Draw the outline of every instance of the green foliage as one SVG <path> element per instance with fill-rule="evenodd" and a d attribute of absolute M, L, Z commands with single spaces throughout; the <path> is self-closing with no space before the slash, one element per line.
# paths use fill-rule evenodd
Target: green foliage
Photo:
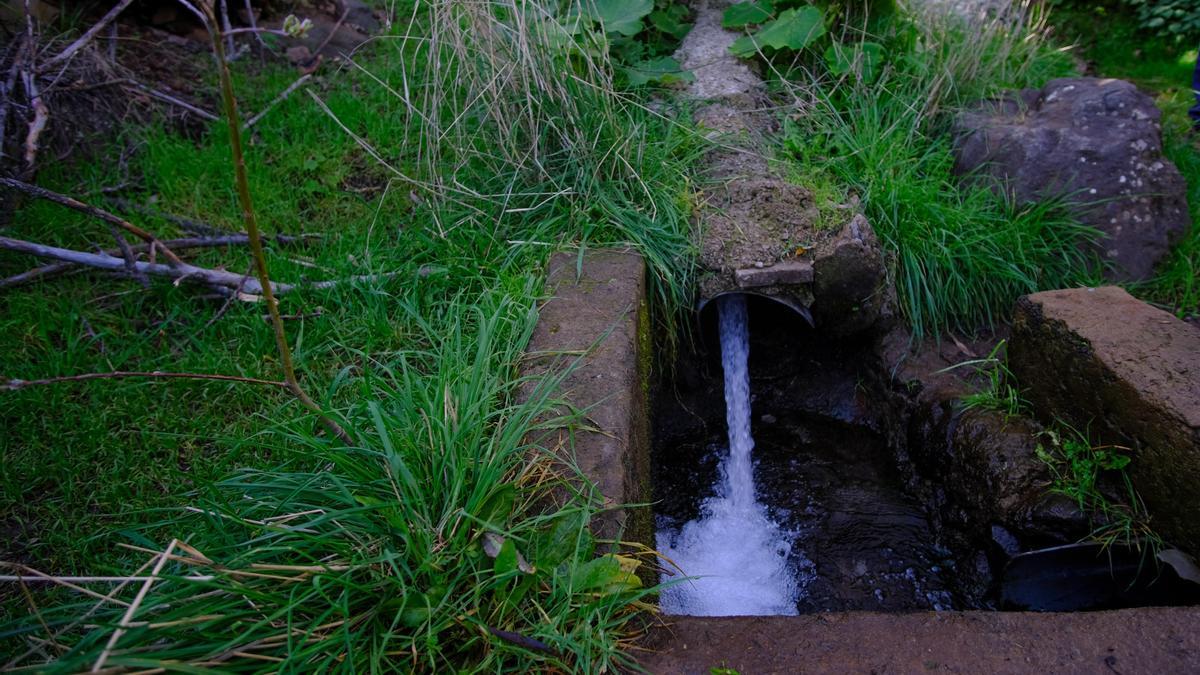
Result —
<path fill-rule="evenodd" d="M 1089 61 L 1099 75 L 1131 80 L 1142 89 L 1155 95 L 1157 105 L 1162 111 L 1162 128 L 1164 155 L 1174 163 L 1187 182 L 1188 201 L 1193 223 L 1200 223 L 1200 152 L 1187 111 L 1196 102 L 1190 85 L 1197 54 L 1194 44 L 1179 44 L 1162 37 L 1148 36 L 1139 30 L 1132 16 L 1114 3 L 1111 7 L 1086 6 L 1076 9 L 1058 8 L 1052 16 L 1057 28 L 1064 36 L 1080 46 L 1081 56 Z M 1145 283 L 1126 285 L 1134 295 L 1172 310 L 1181 318 L 1200 313 L 1200 227 L 1193 226 L 1158 268 L 1154 277 Z"/>
<path fill-rule="evenodd" d="M 635 559 L 597 556 L 587 525 L 600 500 L 568 470 L 543 471 L 548 450 L 529 444 L 535 430 L 556 422 L 575 429 L 585 422 L 515 375 L 534 321 L 548 253 L 619 243 L 643 252 L 652 281 L 652 312 L 665 326 L 690 300 L 689 166 L 702 147 L 693 131 L 649 111 L 637 95 L 613 91 L 611 64 L 543 23 L 498 17 L 493 6 L 439 3 L 420 7 L 417 26 L 397 26 L 396 35 L 422 34 L 425 40 L 377 40 L 322 86 L 318 100 L 295 94 L 262 119 L 246 152 L 250 185 L 267 231 L 322 233 L 319 245 L 272 252 L 272 272 L 280 282 L 389 272 L 388 279 L 288 294 L 282 300 L 304 385 L 357 439 L 350 449 L 333 448 L 291 398 L 230 383 L 105 381 L 0 394 L 3 537 L 22 560 L 57 573 L 131 573 L 146 557 L 114 546 L 118 541 L 160 550 L 175 536 L 213 560 L 198 567 L 169 563 L 135 618 L 143 623 L 123 636 L 109 666 L 180 669 L 216 657 L 225 671 L 371 671 L 546 670 L 600 672 L 628 665 L 618 650 L 624 623 L 647 591 L 634 582 Z M 25 379 L 119 369 L 263 375 L 273 371 L 271 337 L 257 305 L 204 300 L 193 287 L 156 283 L 147 290 L 103 277 L 80 275 L 0 295 L 0 374 Z M 236 229 L 240 214 L 228 180 L 228 140 L 220 132 L 184 139 L 158 124 L 127 131 L 129 170 L 145 184 L 126 198 L 221 227 Z M 31 588 L 39 614 L 19 594 L 0 597 L 0 663 L 27 649 L 26 638 L 67 628 L 93 606 L 84 597 L 50 592 Z M 10 235 L 83 248 L 106 237 L 104 226 L 46 203 L 30 203 L 13 217 Z M 109 604 L 57 638 L 67 649 L 51 670 L 89 670 L 125 608 Z M 41 177 L 47 186 L 74 194 L 101 194 L 123 146 L 93 164 L 50 166 Z M 259 110 L 296 77 L 291 71 L 269 70 L 236 78 L 244 109 Z M 197 263 L 246 270 L 244 251 L 202 251 Z M 260 566 L 303 566 L 295 579 L 252 573 Z M 542 510 L 560 488 L 575 497 L 557 513 Z M 28 268 L 28 260 L 3 254 L 0 267 L 7 275 Z M 137 219 L 165 237 L 179 232 L 169 221 Z M 504 538 L 494 557 L 485 550 L 485 534 Z M 408 98 L 399 82 L 421 82 L 421 95 Z M 234 654 L 248 645 L 266 660 Z M 192 572 L 213 573 L 208 581 L 182 578 Z"/>
<path fill-rule="evenodd" d="M 1019 208 L 982 185 L 965 184 L 953 172 L 953 148 L 945 132 L 946 112 L 1007 87 L 1024 87 L 1069 71 L 1069 62 L 1041 42 L 1041 34 L 1019 20 L 967 27 L 950 16 L 931 14 L 914 17 L 898 14 L 887 34 L 875 38 L 890 58 L 877 72 L 861 72 L 864 77 L 834 78 L 825 73 L 795 86 L 795 95 L 816 105 L 785 125 L 784 145 L 804 170 L 827 171 L 860 195 L 866 215 L 895 261 L 894 275 L 902 310 L 917 335 L 953 329 L 969 334 L 1006 316 L 1018 295 L 1048 288 L 1068 287 L 1093 280 L 1088 264 L 1093 259 L 1078 246 L 1098 234 L 1069 217 L 1064 203 L 1049 202 Z M 868 62 L 865 49 L 859 65 Z"/>
<path fill-rule="evenodd" d="M 1200 9 L 1194 0 L 1124 0 L 1134 11 L 1141 29 L 1174 42 L 1192 44 L 1200 39 Z"/>
<path fill-rule="evenodd" d="M 839 77 L 854 74 L 865 83 L 874 82 L 879 73 L 884 60 L 884 46 L 876 42 L 863 41 L 848 46 L 837 42 L 832 42 L 823 54 L 824 62 L 830 73 Z"/>
<path fill-rule="evenodd" d="M 723 14 L 722 22 L 723 27 L 732 29 L 741 28 L 754 24 L 763 24 L 769 21 L 774 15 L 774 3 L 770 0 L 759 0 L 755 2 L 742 2 L 729 6 Z"/>
<path fill-rule="evenodd" d="M 1006 341 L 1001 339 L 986 357 L 963 362 L 938 372 L 946 372 L 963 367 L 971 369 L 983 384 L 980 389 L 963 397 L 962 402 L 965 409 L 976 409 L 998 412 L 1010 417 L 1015 417 L 1028 411 L 1028 403 L 1023 399 L 1019 390 L 1014 383 L 1015 379 L 1008 367 L 1006 360 L 1001 354 L 1005 349 Z"/>
<path fill-rule="evenodd" d="M 786 49 L 797 51 L 805 48 L 825 33 L 824 16 L 818 8 L 810 6 L 794 9 L 789 9 L 782 12 L 776 17 L 760 26 L 755 33 L 737 39 L 729 47 L 730 52 L 740 57 L 748 57 L 766 49 L 775 50 Z M 726 10 L 725 19 L 728 20 L 736 5 Z"/>
<path fill-rule="evenodd" d="M 1037 456 L 1049 467 L 1054 479 L 1052 490 L 1073 500 L 1080 509 L 1092 515 L 1097 525 L 1091 538 L 1106 544 L 1121 543 L 1134 546 L 1149 545 L 1152 549 L 1162 548 L 1161 538 L 1150 528 L 1150 518 L 1127 473 L 1131 460 L 1128 448 L 1111 445 L 1096 445 L 1090 442 L 1087 435 L 1066 425 L 1061 425 L 1059 430 L 1046 430 L 1036 449 Z M 1107 474 L 1115 475 L 1124 489 L 1126 503 L 1114 503 L 1101 488 L 1101 480 Z"/>
<path fill-rule="evenodd" d="M 643 30 L 644 26 L 642 19 L 651 13 L 654 7 L 653 0 L 584 0 L 580 10 L 580 14 L 601 23 L 605 31 L 616 33 L 626 36 L 634 36 Z"/>

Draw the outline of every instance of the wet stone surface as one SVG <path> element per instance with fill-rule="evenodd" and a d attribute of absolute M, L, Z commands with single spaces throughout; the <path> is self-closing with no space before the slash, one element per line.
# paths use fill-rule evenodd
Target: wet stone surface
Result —
<path fill-rule="evenodd" d="M 959 568 L 974 559 L 970 551 L 950 552 L 941 542 L 960 540 L 939 531 L 931 522 L 926 505 L 907 491 L 904 477 L 907 471 L 880 433 L 879 405 L 865 392 L 861 346 L 845 341 L 820 340 L 798 318 L 774 311 L 769 300 L 751 303 L 750 367 L 756 491 L 791 544 L 790 561 L 801 590 L 796 608 L 802 613 L 847 610 L 900 611 L 966 609 L 989 607 L 987 584 L 980 588 L 976 571 Z M 697 341 L 701 352 L 679 358 L 673 381 L 663 383 L 656 401 L 652 480 L 657 529 L 674 531 L 699 515 L 704 500 L 713 495 L 718 466 L 727 449 L 720 364 L 710 357 L 716 341 L 706 325 Z"/>
<path fill-rule="evenodd" d="M 955 571 L 952 556 L 940 546 L 922 505 L 905 493 L 885 444 L 873 432 L 816 416 L 782 422 L 763 422 L 760 415 L 755 424 L 755 484 L 772 517 L 791 540 L 791 564 L 802 591 L 797 605 L 800 612 L 851 610 L 896 611 L 979 607 L 979 600 L 964 600 L 953 592 Z M 675 529 L 698 514 L 704 498 L 711 495 L 719 460 L 726 449 L 718 434 L 705 443 L 689 443 L 661 449 L 656 471 L 657 527 Z"/>

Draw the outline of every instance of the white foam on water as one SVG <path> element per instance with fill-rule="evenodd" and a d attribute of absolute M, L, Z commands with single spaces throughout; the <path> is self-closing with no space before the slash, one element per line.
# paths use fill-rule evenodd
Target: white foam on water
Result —
<path fill-rule="evenodd" d="M 745 298 L 737 294 L 718 298 L 720 334 L 729 434 L 729 453 L 720 464 L 716 495 L 702 503 L 700 516 L 676 531 L 660 530 L 657 534 L 657 548 L 682 569 L 682 574 L 663 573 L 662 582 L 680 579 L 683 575 L 699 578 L 675 582 L 660 594 L 660 607 L 664 613 L 705 616 L 762 615 L 795 615 L 799 589 L 788 563 L 791 545 L 757 500 L 753 477 L 748 361 L 748 326 Z"/>

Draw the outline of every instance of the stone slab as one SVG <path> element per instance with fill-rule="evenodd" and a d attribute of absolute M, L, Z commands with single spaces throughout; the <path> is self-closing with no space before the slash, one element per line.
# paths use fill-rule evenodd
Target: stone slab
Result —
<path fill-rule="evenodd" d="M 552 395 L 583 414 L 584 420 L 574 428 L 540 432 L 532 440 L 536 445 L 558 454 L 563 461 L 573 462 L 593 486 L 604 509 L 592 525 L 598 538 L 631 540 L 649 545 L 653 543 L 652 516 L 648 507 L 620 508 L 624 504 L 649 502 L 649 451 L 648 382 L 650 358 L 645 263 L 641 255 L 629 250 L 588 250 L 581 259 L 578 253 L 567 252 L 554 255 L 549 262 L 547 288 L 549 299 L 540 307 L 539 319 L 530 342 L 522 375 L 530 378 L 524 393 L 546 377 L 568 371 Z"/>
<path fill-rule="evenodd" d="M 1137 300 L 1119 287 L 1049 291 L 1025 296 L 1018 301 L 1009 353 L 1010 366 L 1027 397 L 1043 417 L 1060 417 L 1078 429 L 1088 429 L 1095 440 L 1130 447 L 1134 457 L 1130 474 L 1152 517 L 1153 526 L 1175 544 L 1200 554 L 1200 330 L 1170 314 Z"/>
<path fill-rule="evenodd" d="M 892 614 L 861 612 L 816 614 L 796 617 L 665 617 L 670 625 L 653 628 L 644 646 L 651 650 L 639 662 L 649 673 L 710 675 L 714 668 L 728 668 L 744 675 L 778 673 L 1040 673 L 1154 674 L 1200 672 L 1200 608 L 1154 608 L 1085 613 L 931 612 Z"/>
<path fill-rule="evenodd" d="M 778 263 L 760 268 L 753 268 L 739 269 L 735 271 L 735 280 L 739 288 L 747 289 L 780 284 L 800 284 L 811 283 L 813 279 L 813 266 L 811 262 L 795 260 L 786 260 Z"/>

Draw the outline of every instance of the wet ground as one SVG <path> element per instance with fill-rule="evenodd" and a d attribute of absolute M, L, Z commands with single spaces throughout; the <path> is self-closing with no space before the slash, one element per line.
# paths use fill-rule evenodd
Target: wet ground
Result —
<path fill-rule="evenodd" d="M 924 504 L 906 491 L 901 464 L 879 432 L 883 426 L 877 406 L 865 390 L 861 344 L 820 342 L 801 318 L 766 301 L 751 303 L 750 366 L 756 487 L 761 501 L 791 541 L 791 564 L 801 588 L 798 610 L 803 613 L 849 610 L 901 611 L 981 608 L 988 604 L 978 591 L 966 591 L 955 562 L 972 556 L 954 555 L 941 544 L 955 538 L 942 536 L 931 522 Z M 679 359 L 673 377 L 663 384 L 656 399 L 653 483 L 657 528 L 674 530 L 698 515 L 703 500 L 713 494 L 719 461 L 727 451 L 720 364 L 711 357 L 717 341 L 708 316 L 695 341 L 696 351 Z"/>
<path fill-rule="evenodd" d="M 942 549 L 920 503 L 906 495 L 885 444 L 871 431 L 814 416 L 797 415 L 785 420 L 756 419 L 755 479 L 761 500 L 792 542 L 791 564 L 802 589 L 797 609 L 801 612 L 852 610 L 895 611 L 964 608 L 953 592 L 954 564 L 948 552 Z M 662 448 L 656 474 L 659 527 L 676 527 L 697 516 L 702 499 L 712 494 L 717 462 L 726 450 L 717 438 L 708 443 Z"/>

